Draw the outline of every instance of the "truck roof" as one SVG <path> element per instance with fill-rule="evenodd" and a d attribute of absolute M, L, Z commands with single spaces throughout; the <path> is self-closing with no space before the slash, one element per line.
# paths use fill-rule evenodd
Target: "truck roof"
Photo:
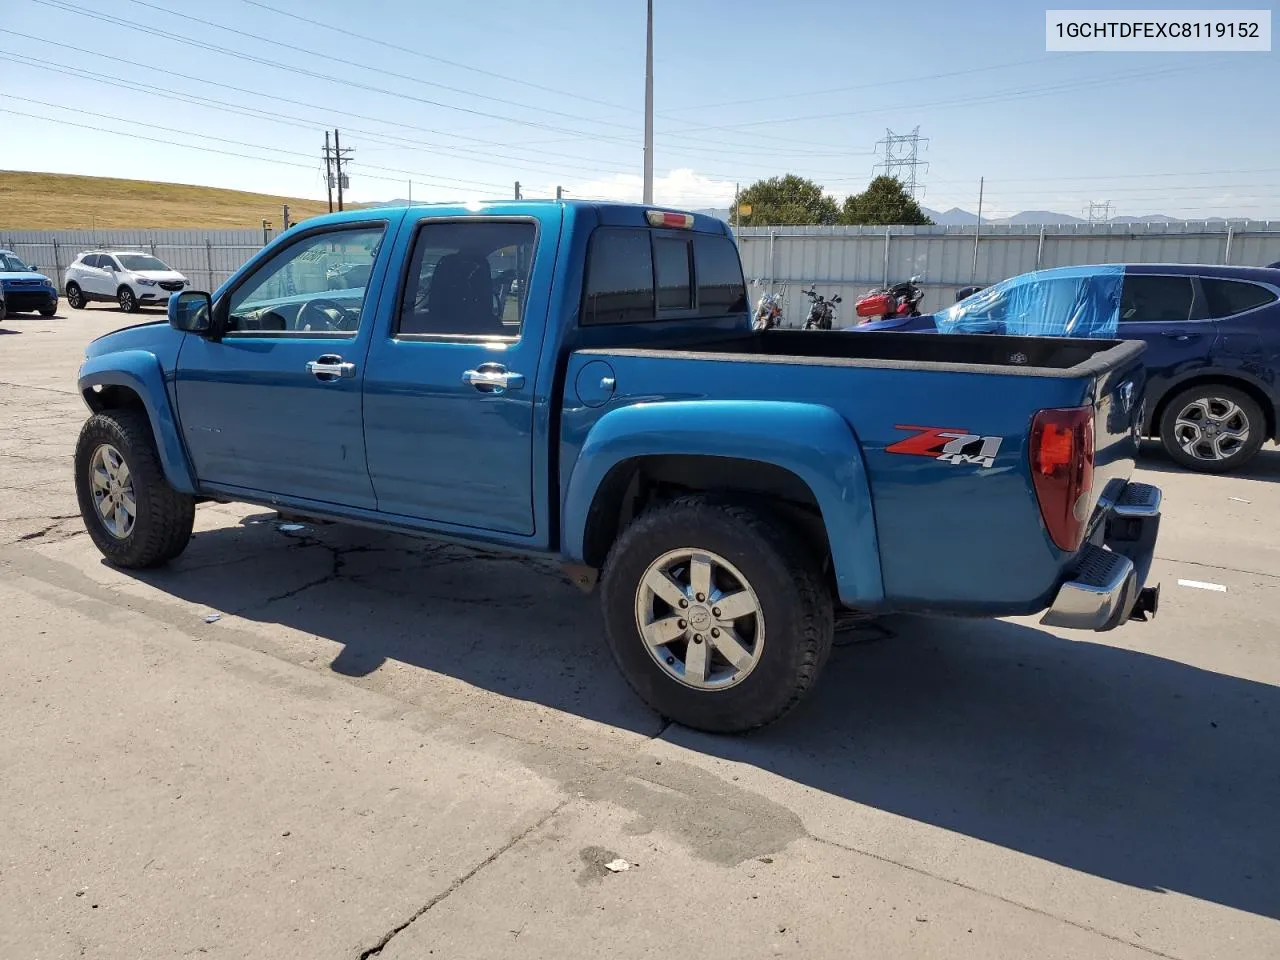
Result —
<path fill-rule="evenodd" d="M 309 226 L 335 222 L 366 220 L 380 214 L 395 216 L 411 210 L 421 214 L 434 214 L 444 216 L 488 215 L 493 216 L 531 216 L 551 205 L 569 209 L 588 209 L 594 212 L 602 224 L 621 226 L 648 226 L 645 215 L 649 210 L 674 213 L 690 213 L 693 217 L 692 229 L 696 232 L 730 234 L 728 224 L 718 218 L 683 210 L 678 207 L 592 200 L 513 199 L 443 203 L 399 204 L 391 206 L 364 206 L 310 218 L 302 222 Z"/>

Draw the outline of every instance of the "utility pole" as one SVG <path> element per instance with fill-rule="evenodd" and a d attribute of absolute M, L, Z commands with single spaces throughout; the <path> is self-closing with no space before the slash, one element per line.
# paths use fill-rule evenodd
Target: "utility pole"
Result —
<path fill-rule="evenodd" d="M 653 0 L 647 1 L 646 61 L 645 78 L 645 119 L 643 173 L 643 203 L 648 205 L 653 203 L 653 30 Z"/>
<path fill-rule="evenodd" d="M 521 186 L 519 181 L 514 181 L 514 200 L 522 200 L 521 190 Z"/>
<path fill-rule="evenodd" d="M 982 215 L 984 188 L 985 177 L 980 178 L 980 187 L 976 228 L 972 262 L 971 277 L 971 284 L 976 283 L 976 275 L 978 256 L 980 231 L 982 220 Z"/>
<path fill-rule="evenodd" d="M 902 184 L 905 191 L 914 199 L 919 199 L 918 193 L 923 196 L 924 188 L 918 182 L 917 170 L 921 168 L 920 172 L 927 172 L 928 163 L 919 159 L 920 144 L 928 144 L 928 138 L 920 138 L 918 125 L 910 134 L 897 135 L 890 129 L 886 129 L 886 137 L 876 144 L 884 149 L 884 159 L 874 168 L 882 171 L 884 175 L 895 178 Z"/>
<path fill-rule="evenodd" d="M 561 201 L 563 197 L 562 185 L 557 185 L 556 190 L 556 200 Z"/>
<path fill-rule="evenodd" d="M 342 172 L 342 163 L 352 151 L 351 147 L 344 149 L 340 147 L 339 130 L 334 129 L 334 160 L 337 183 L 338 197 L 338 210 L 342 211 L 344 207 L 344 187 L 350 185 Z"/>
<path fill-rule="evenodd" d="M 412 182 L 411 178 L 408 182 L 408 202 L 411 206 L 412 202 Z"/>
<path fill-rule="evenodd" d="M 332 156 L 330 148 L 329 131 L 326 129 L 325 136 L 324 156 L 325 168 L 325 178 L 328 197 L 328 204 L 329 212 L 332 213 L 334 209 L 333 200 L 333 189 Z"/>
<path fill-rule="evenodd" d="M 287 203 L 282 205 L 282 232 L 286 231 L 291 227 L 289 206 Z"/>

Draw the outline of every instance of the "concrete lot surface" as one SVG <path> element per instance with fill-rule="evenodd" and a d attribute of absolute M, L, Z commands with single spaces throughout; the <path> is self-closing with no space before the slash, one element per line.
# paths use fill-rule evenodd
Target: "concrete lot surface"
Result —
<path fill-rule="evenodd" d="M 192 545 L 171 568 L 139 575 L 106 567 L 78 520 L 69 461 L 85 411 L 73 385 L 84 343 L 127 319 L 106 308 L 0 323 L 0 959 L 73 958 L 568 958 L 1278 958 L 1280 941 L 1280 451 L 1269 447 L 1241 477 L 1184 474 L 1153 450 L 1141 475 L 1164 486 L 1166 510 L 1155 574 L 1165 585 L 1159 619 L 1101 636 L 1043 629 L 1032 620 L 977 623 L 898 618 L 842 637 L 813 698 L 781 723 L 748 738 L 711 737 L 664 725 L 627 691 L 603 647 L 598 609 L 549 566 L 334 525 L 285 530 L 260 507 L 202 505 Z M 1223 585 L 1225 592 L 1178 585 L 1179 579 Z"/>

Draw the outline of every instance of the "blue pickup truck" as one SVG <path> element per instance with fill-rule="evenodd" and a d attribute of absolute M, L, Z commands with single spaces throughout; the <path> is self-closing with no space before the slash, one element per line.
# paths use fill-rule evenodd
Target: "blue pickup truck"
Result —
<path fill-rule="evenodd" d="M 1131 481 L 1144 389 L 1140 342 L 996 336 L 913 337 L 752 330 L 739 254 L 725 225 L 717 219 L 632 205 L 577 202 L 504 202 L 352 211 L 309 220 L 278 237 L 213 294 L 187 290 L 170 301 L 168 321 L 121 329 L 89 344 L 78 386 L 92 413 L 79 436 L 74 467 L 80 507 L 90 537 L 109 561 L 124 567 L 150 567 L 177 557 L 191 537 L 194 510 L 201 500 L 249 502 L 288 513 L 557 558 L 584 591 L 600 588 L 607 642 L 632 688 L 663 716 L 698 729 L 735 733 L 773 722 L 811 689 L 829 654 L 838 609 L 993 617 L 1039 613 L 1048 624 L 1101 631 L 1155 614 L 1159 589 L 1146 584 L 1160 518 L 1160 489 Z M 356 285 L 333 290 L 333 263 Z"/>

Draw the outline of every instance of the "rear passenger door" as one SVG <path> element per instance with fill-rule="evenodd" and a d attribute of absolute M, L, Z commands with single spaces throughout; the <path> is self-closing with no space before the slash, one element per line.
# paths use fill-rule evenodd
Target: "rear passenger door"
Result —
<path fill-rule="evenodd" d="M 396 249 L 408 251 L 391 328 L 373 339 L 364 386 L 364 419 L 368 466 L 380 513 L 527 538 L 535 534 L 534 485 L 535 409 L 546 405 L 548 384 L 537 383 L 560 221 L 559 207 L 547 207 L 536 216 L 432 217 L 405 223 Z M 538 435 L 547 443 L 548 427 Z"/>
<path fill-rule="evenodd" d="M 1143 357 L 1147 379 L 1146 403 L 1148 416 L 1174 382 L 1199 369 L 1209 368 L 1218 332 L 1217 325 L 1209 316 L 1203 293 L 1196 278 L 1190 276 L 1132 272 L 1126 272 L 1122 290 L 1118 335 L 1121 339 L 1138 339 L 1146 342 L 1147 350 Z"/>

